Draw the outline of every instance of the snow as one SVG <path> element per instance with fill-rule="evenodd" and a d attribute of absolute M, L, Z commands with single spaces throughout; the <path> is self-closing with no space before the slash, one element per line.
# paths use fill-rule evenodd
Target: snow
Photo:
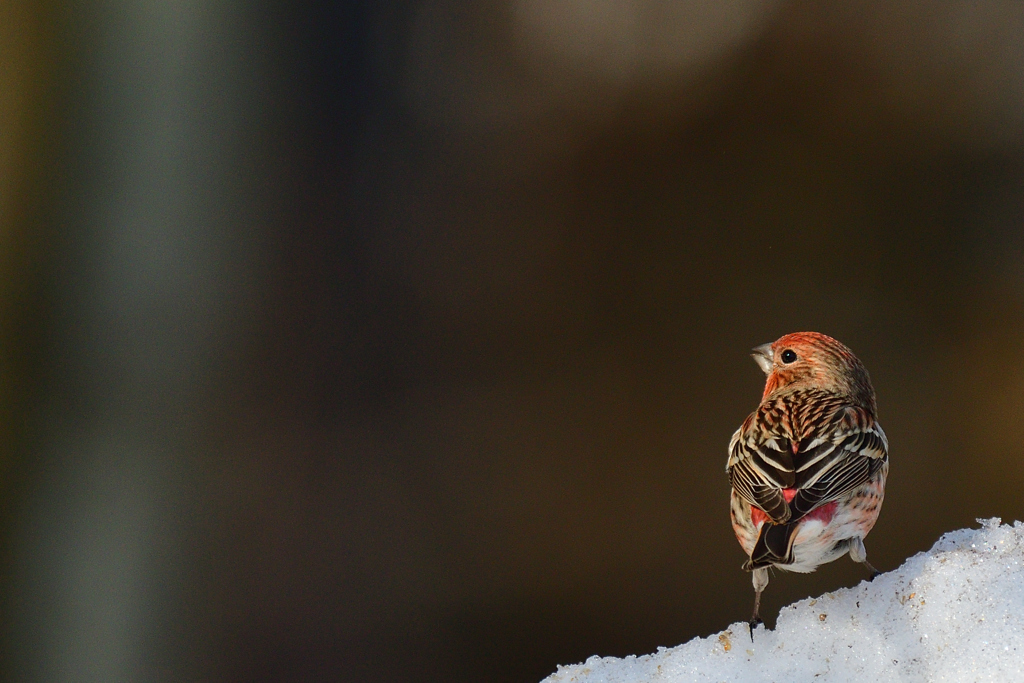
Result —
<path fill-rule="evenodd" d="M 1024 524 L 1003 525 L 996 519 L 980 520 L 981 529 L 963 529 L 945 534 L 928 552 L 916 554 L 899 568 L 860 585 L 800 601 L 781 610 L 774 631 L 757 628 L 752 644 L 745 623 L 739 621 L 720 633 L 649 655 L 624 659 L 592 657 L 582 664 L 562 666 L 542 683 L 745 682 L 813 681 L 817 683 L 910 681 L 1024 681 Z"/>

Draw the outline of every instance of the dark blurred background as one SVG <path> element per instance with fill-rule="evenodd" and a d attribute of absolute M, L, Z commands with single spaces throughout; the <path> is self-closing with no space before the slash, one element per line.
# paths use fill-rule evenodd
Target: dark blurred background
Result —
<path fill-rule="evenodd" d="M 792 330 L 822 330 L 851 345 L 872 372 L 893 461 L 884 511 L 867 544 L 871 561 L 885 571 L 979 516 L 1024 517 L 1024 3 L 511 0 L 507 2 L 6 2 L 0 5 L 0 615 L 3 677 L 12 681 L 535 681 L 586 656 L 642 654 L 716 632 L 749 615 L 753 592 L 727 518 L 726 443 L 760 396 L 763 379 L 748 350 Z M 865 577 L 845 558 L 810 575 L 773 577 L 762 613 Z"/>

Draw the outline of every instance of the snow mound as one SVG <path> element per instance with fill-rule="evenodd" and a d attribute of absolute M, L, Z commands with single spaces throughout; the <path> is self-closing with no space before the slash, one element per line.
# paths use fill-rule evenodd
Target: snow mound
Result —
<path fill-rule="evenodd" d="M 622 659 L 592 657 L 582 664 L 562 666 L 542 683 L 743 682 L 811 681 L 826 683 L 877 681 L 1024 681 L 1024 525 L 1018 521 L 1009 527 L 996 518 L 980 521 L 982 528 L 948 532 L 928 552 L 916 554 L 896 570 L 854 587 L 797 602 L 781 610 L 774 630 L 756 629 L 752 644 L 745 623 L 737 622 L 723 632 L 650 655 Z"/>

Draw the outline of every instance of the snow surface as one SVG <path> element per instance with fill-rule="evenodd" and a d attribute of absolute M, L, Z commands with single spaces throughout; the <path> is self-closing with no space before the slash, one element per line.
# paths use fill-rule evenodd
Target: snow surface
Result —
<path fill-rule="evenodd" d="M 816 683 L 912 681 L 999 682 L 1024 681 L 1024 524 L 1018 521 L 1011 526 L 996 518 L 980 521 L 982 529 L 965 529 L 947 533 L 928 552 L 916 554 L 899 568 L 853 587 L 798 602 L 781 610 L 774 631 L 757 628 L 752 645 L 745 622 L 737 622 L 723 632 L 650 655 L 622 659 L 592 657 L 582 664 L 562 666 L 542 683 L 742 682 L 785 682 L 812 681 Z"/>

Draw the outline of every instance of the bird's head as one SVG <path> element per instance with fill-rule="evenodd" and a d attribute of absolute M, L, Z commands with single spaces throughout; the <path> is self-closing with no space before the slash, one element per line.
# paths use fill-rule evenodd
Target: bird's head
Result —
<path fill-rule="evenodd" d="M 849 397 L 859 404 L 869 408 L 874 412 L 875 404 L 874 392 L 866 369 L 850 349 L 838 341 L 826 335 L 814 332 L 798 332 L 785 335 L 774 342 L 755 347 L 751 355 L 767 376 L 763 398 L 782 390 L 804 388 L 818 388 Z"/>

